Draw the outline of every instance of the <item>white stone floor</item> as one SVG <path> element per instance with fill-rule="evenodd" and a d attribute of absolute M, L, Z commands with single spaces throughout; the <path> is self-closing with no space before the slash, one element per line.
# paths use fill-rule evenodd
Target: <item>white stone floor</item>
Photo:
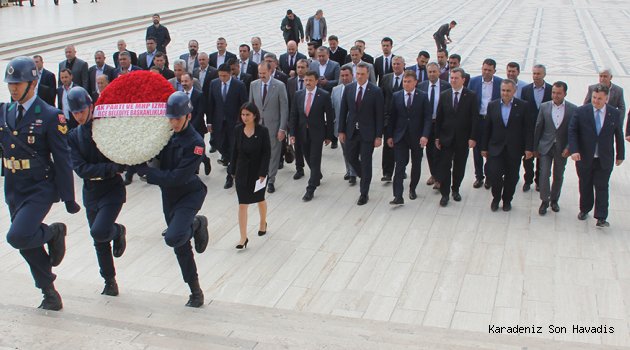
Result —
<path fill-rule="evenodd" d="M 380 150 L 375 151 L 374 172 L 369 204 L 357 207 L 358 187 L 350 187 L 342 180 L 343 166 L 340 150 L 325 149 L 323 163 L 324 181 L 310 204 L 300 201 L 307 179 L 293 181 L 293 164 L 278 173 L 277 192 L 269 196 L 269 236 L 255 238 L 257 211 L 251 208 L 250 244 L 244 252 L 233 250 L 238 238 L 236 193 L 222 188 L 226 170 L 215 164 L 211 176 L 202 178 L 210 190 L 201 213 L 209 217 L 212 239 L 208 251 L 196 258 L 207 299 L 282 309 L 483 332 L 487 332 L 488 324 L 506 325 L 615 326 L 615 334 L 542 334 L 543 338 L 622 346 L 629 346 L 630 294 L 630 209 L 628 164 L 615 168 L 611 178 L 610 229 L 595 229 L 593 219 L 583 222 L 576 220 L 578 196 L 574 163 L 568 162 L 560 213 L 538 217 L 539 194 L 517 192 L 511 213 L 489 212 L 490 192 L 472 189 L 473 164 L 471 155 L 462 191 L 463 201 L 439 208 L 439 195 L 423 184 L 429 171 L 424 161 L 418 199 L 398 208 L 390 208 L 391 185 L 380 183 Z M 548 66 L 548 81 L 562 79 L 569 83 L 569 100 L 579 104 L 583 100 L 587 85 L 596 81 L 598 67 L 613 67 L 615 83 L 625 86 L 629 80 L 630 32 L 624 27 L 630 17 L 630 3 L 615 1 L 437 1 L 407 1 L 391 6 L 377 0 L 363 0 L 360 9 L 356 2 L 322 1 L 316 5 L 324 10 L 331 34 L 337 34 L 347 49 L 354 39 L 365 39 L 370 54 L 377 57 L 380 38 L 387 35 L 395 39 L 394 52 L 412 61 L 420 49 L 436 50 L 431 35 L 440 24 L 455 18 L 460 24 L 453 30 L 450 52 L 462 54 L 464 68 L 477 75 L 484 57 L 494 57 L 498 63 L 498 75 L 504 76 L 506 62 L 514 60 L 522 64 L 522 78 L 528 81 L 532 65 L 540 62 Z M 119 220 L 128 227 L 128 251 L 116 262 L 122 293 L 131 290 L 187 295 L 174 256 L 159 235 L 164 226 L 158 188 L 135 181 L 128 189 L 128 199 Z M 185 53 L 188 38 L 200 40 L 201 49 L 212 53 L 216 36 L 226 36 L 231 52 L 253 35 L 262 36 L 264 48 L 281 54 L 282 48 L 279 24 L 285 10 L 290 7 L 304 20 L 316 9 L 312 4 L 282 0 L 248 7 L 199 20 L 171 23 L 166 15 L 162 22 L 169 27 L 173 41 L 168 52 Z M 0 31 L 4 42 L 43 34 L 29 25 L 16 31 L 20 23 L 36 23 L 44 33 L 55 31 L 182 7 L 182 3 L 162 0 L 142 1 L 102 0 L 96 5 L 83 0 L 76 7 L 67 1 L 57 8 L 50 4 L 0 9 Z M 46 222 L 63 221 L 69 225 L 68 252 L 62 265 L 55 269 L 61 294 L 72 281 L 101 284 L 84 213 L 71 216 L 56 204 Z M 4 239 L 0 240 L 0 273 L 17 274 L 28 280 L 30 275 L 21 257 Z M 118 37 L 77 45 L 78 55 L 91 63 L 94 50 L 104 49 L 110 58 Z M 131 50 L 143 52 L 144 31 L 124 35 Z M 63 50 L 42 53 L 48 68 L 56 72 L 57 62 L 63 59 Z M 36 289 L 15 290 L 34 306 L 39 297 Z M 9 226 L 8 209 L 0 211 L 1 228 Z M 7 89 L 0 89 L 0 98 L 7 99 Z M 75 181 L 78 199 L 82 183 Z"/>

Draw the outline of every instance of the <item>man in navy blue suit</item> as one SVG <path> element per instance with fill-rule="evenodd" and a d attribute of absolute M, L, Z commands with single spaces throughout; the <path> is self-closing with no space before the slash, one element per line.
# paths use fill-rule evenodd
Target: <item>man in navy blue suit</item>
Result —
<path fill-rule="evenodd" d="M 369 199 L 368 195 L 372 174 L 372 156 L 375 147 L 380 147 L 382 142 L 384 113 L 384 98 L 380 88 L 368 81 L 369 65 L 363 62 L 359 62 L 356 69 L 356 81 L 346 86 L 343 93 L 340 110 L 339 131 L 338 140 L 343 143 L 348 142 L 347 149 L 350 163 L 361 178 L 360 185 L 360 195 L 357 205 L 365 205 Z"/>
<path fill-rule="evenodd" d="M 231 158 L 234 130 L 239 118 L 239 109 L 248 99 L 247 92 L 244 83 L 232 77 L 229 64 L 221 64 L 218 70 L 219 78 L 211 81 L 207 98 L 205 111 L 206 113 L 208 131 L 212 133 L 212 136 L 221 155 L 221 159 L 218 160 L 221 165 L 228 166 Z M 229 173 L 226 177 L 224 188 L 227 189 L 233 187 L 233 178 Z"/>
<path fill-rule="evenodd" d="M 432 125 L 432 108 L 426 93 L 417 89 L 417 77 L 414 72 L 406 71 L 403 77 L 403 89 L 394 93 L 389 114 L 389 122 L 386 135 L 388 145 L 394 149 L 395 159 L 395 169 L 393 185 L 394 198 L 389 204 L 396 205 L 404 204 L 403 193 L 403 174 L 408 163 L 410 152 L 412 165 L 409 192 L 410 199 L 418 198 L 415 190 L 420 179 L 422 155 L 422 148 L 426 147 L 431 133 Z"/>
<path fill-rule="evenodd" d="M 477 129 L 478 133 L 477 137 L 478 141 L 483 139 L 483 133 L 485 129 L 484 124 L 486 119 L 487 107 L 489 102 L 500 98 L 501 86 L 502 79 L 494 75 L 496 71 L 496 61 L 489 58 L 484 60 L 482 67 L 482 74 L 471 79 L 467 88 L 472 90 L 478 97 L 480 121 Z M 484 167 L 484 162 L 479 144 L 477 144 L 473 150 L 475 170 L 475 175 L 476 179 L 473 185 L 474 188 L 479 188 L 484 185 L 484 174 L 486 170 Z M 490 182 L 486 178 L 485 188 L 489 189 L 491 186 Z"/>
<path fill-rule="evenodd" d="M 590 103 L 580 106 L 570 121 L 568 133 L 570 157 L 575 161 L 579 181 L 580 203 L 580 211 L 578 215 L 578 220 L 585 220 L 591 210 L 595 208 L 594 216 L 597 220 L 596 227 L 608 227 L 610 223 L 606 221 L 608 214 L 609 180 L 614 164 L 618 166 L 622 164 L 624 157 L 624 147 L 621 114 L 616 108 L 607 104 L 609 88 L 599 83 L 593 89 Z M 613 140 L 616 146 L 616 151 L 613 147 Z"/>

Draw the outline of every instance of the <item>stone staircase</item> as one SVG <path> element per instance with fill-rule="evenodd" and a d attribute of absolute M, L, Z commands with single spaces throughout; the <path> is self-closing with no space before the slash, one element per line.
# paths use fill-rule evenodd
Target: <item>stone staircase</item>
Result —
<path fill-rule="evenodd" d="M 194 309 L 184 307 L 187 296 L 127 290 L 122 285 L 120 297 L 106 297 L 99 294 L 102 285 L 63 280 L 56 281 L 57 286 L 63 296 L 65 308 L 60 312 L 43 311 L 35 308 L 39 301 L 38 292 L 24 274 L 8 273 L 3 275 L 3 287 L 0 291 L 0 349 L 243 349 L 408 349 L 445 350 L 500 349 L 504 350 L 599 349 L 615 349 L 615 347 L 563 342 L 535 338 L 488 334 L 317 314 L 213 301 L 208 301 L 204 308 Z"/>

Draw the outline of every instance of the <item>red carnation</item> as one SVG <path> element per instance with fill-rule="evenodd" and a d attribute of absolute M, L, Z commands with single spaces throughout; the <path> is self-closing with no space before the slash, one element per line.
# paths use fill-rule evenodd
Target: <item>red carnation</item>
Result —
<path fill-rule="evenodd" d="M 108 104 L 136 103 L 153 102 L 167 102 L 169 96 L 175 91 L 171 84 L 160 74 L 148 71 L 135 71 L 118 77 L 102 91 L 95 105 Z"/>

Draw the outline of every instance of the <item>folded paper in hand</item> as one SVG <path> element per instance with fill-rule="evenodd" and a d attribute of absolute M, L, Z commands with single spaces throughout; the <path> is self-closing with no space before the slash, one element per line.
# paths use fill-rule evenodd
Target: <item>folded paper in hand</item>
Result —
<path fill-rule="evenodd" d="M 265 178 L 261 181 L 262 180 L 257 180 L 255 184 L 254 192 L 256 192 L 260 191 L 260 190 L 265 188 L 267 183 L 268 178 L 266 175 Z"/>

